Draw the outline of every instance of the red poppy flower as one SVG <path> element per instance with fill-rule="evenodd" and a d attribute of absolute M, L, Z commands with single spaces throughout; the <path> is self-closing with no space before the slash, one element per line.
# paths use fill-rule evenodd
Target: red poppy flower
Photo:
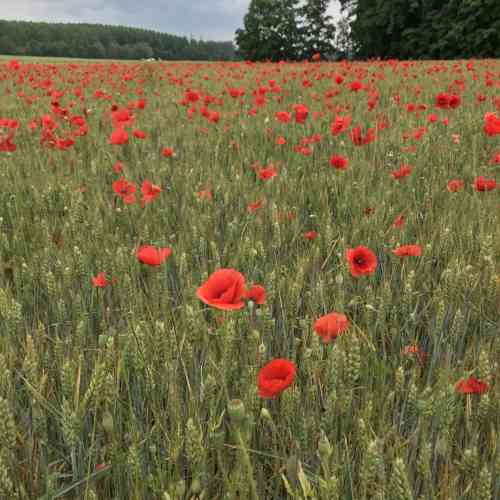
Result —
<path fill-rule="evenodd" d="M 134 138 L 135 137 L 139 139 L 145 139 L 146 137 L 146 133 L 144 131 L 137 129 L 133 131 Z"/>
<path fill-rule="evenodd" d="M 291 361 L 286 359 L 278 358 L 279 359 L 274 359 L 261 368 L 258 375 L 258 379 L 259 397 L 269 399 L 273 399 L 286 389 L 294 382 L 296 375 L 296 365 Z"/>
<path fill-rule="evenodd" d="M 475 179 L 474 183 L 474 187 L 476 191 L 480 192 L 491 191 L 495 189 L 496 187 L 496 183 L 495 179 L 487 179 L 483 176 L 480 176 Z"/>
<path fill-rule="evenodd" d="M 95 289 L 97 287 L 101 288 L 105 288 L 108 283 L 104 272 L 100 272 L 97 276 L 92 278 L 92 285 Z"/>
<path fill-rule="evenodd" d="M 357 248 L 346 250 L 346 256 L 349 263 L 351 274 L 356 277 L 372 274 L 375 272 L 377 265 L 377 257 L 371 250 L 363 246 L 358 246 Z"/>
<path fill-rule="evenodd" d="M 122 128 L 116 128 L 112 133 L 109 140 L 109 143 L 113 145 L 122 145 L 128 143 L 128 133 Z"/>
<path fill-rule="evenodd" d="M 145 180 L 141 188 L 142 196 L 141 202 L 143 207 L 147 203 L 149 203 L 158 197 L 161 191 L 160 187 L 151 183 L 149 180 Z"/>
<path fill-rule="evenodd" d="M 357 146 L 361 146 L 369 144 L 375 140 L 375 128 L 368 128 L 364 137 L 363 137 L 361 128 L 360 126 L 356 126 L 351 129 L 350 136 L 353 144 Z"/>
<path fill-rule="evenodd" d="M 12 152 L 16 151 L 17 147 L 12 141 L 13 141 L 13 135 L 14 134 L 10 133 L 5 138 L 1 133 L 0 136 L 0 152 Z"/>
<path fill-rule="evenodd" d="M 251 203 L 247 206 L 247 210 L 249 213 L 253 213 L 255 212 L 262 207 L 263 204 L 262 200 L 258 200 L 256 202 L 252 203 Z"/>
<path fill-rule="evenodd" d="M 275 113 L 275 116 L 278 121 L 282 123 L 287 123 L 291 121 L 292 117 L 291 113 L 284 111 L 279 111 Z"/>
<path fill-rule="evenodd" d="M 162 150 L 162 155 L 165 157 L 172 157 L 174 154 L 174 150 L 171 148 L 167 147 Z"/>
<path fill-rule="evenodd" d="M 401 228 L 404 226 L 405 222 L 405 216 L 401 214 L 396 217 L 392 225 L 392 227 L 396 229 Z"/>
<path fill-rule="evenodd" d="M 305 232 L 304 235 L 305 238 L 311 241 L 315 240 L 318 235 L 319 234 L 315 231 L 307 231 L 309 232 Z"/>
<path fill-rule="evenodd" d="M 135 195 L 136 187 L 134 183 L 130 183 L 123 178 L 120 178 L 119 180 L 112 183 L 113 190 L 117 195 L 121 197 L 126 204 L 133 204 L 136 200 Z"/>
<path fill-rule="evenodd" d="M 343 156 L 339 155 L 332 155 L 330 159 L 330 165 L 334 168 L 338 170 L 346 170 L 348 165 L 348 159 Z"/>
<path fill-rule="evenodd" d="M 414 168 L 409 165 L 401 165 L 399 169 L 397 170 L 392 172 L 391 175 L 395 180 L 399 180 L 406 177 L 410 175 L 413 169 Z"/>
<path fill-rule="evenodd" d="M 112 112 L 112 122 L 114 127 L 118 129 L 123 129 L 123 127 L 131 126 L 134 121 L 134 117 L 128 109 L 125 108 L 121 109 L 117 109 Z"/>
<path fill-rule="evenodd" d="M 422 249 L 420 245 L 404 245 L 397 248 L 392 251 L 394 255 L 401 257 L 410 256 L 420 256 L 422 253 Z"/>
<path fill-rule="evenodd" d="M 309 112 L 308 108 L 306 105 L 302 104 L 298 104 L 293 106 L 295 113 L 295 120 L 297 123 L 304 124 L 308 116 Z"/>
<path fill-rule="evenodd" d="M 220 119 L 220 113 L 216 111 L 211 111 L 208 116 L 207 118 L 208 120 L 209 121 L 213 123 L 218 123 Z"/>
<path fill-rule="evenodd" d="M 205 189 L 197 192 L 196 195 L 200 200 L 205 199 L 209 201 L 211 201 L 213 200 L 213 196 L 211 190 L 209 189 Z"/>
<path fill-rule="evenodd" d="M 185 95 L 188 101 L 191 102 L 196 102 L 200 100 L 201 94 L 198 92 L 190 89 L 186 91 Z"/>
<path fill-rule="evenodd" d="M 314 324 L 314 331 L 322 338 L 324 344 L 333 341 L 349 327 L 350 323 L 346 316 L 340 313 L 333 312 L 319 318 Z"/>
<path fill-rule="evenodd" d="M 500 118 L 497 117 L 495 113 L 488 112 L 484 116 L 484 129 L 485 133 L 489 136 L 500 135 Z"/>
<path fill-rule="evenodd" d="M 259 305 L 263 305 L 265 302 L 266 294 L 265 289 L 262 285 L 254 284 L 250 289 L 245 292 L 245 298 L 254 302 Z"/>
<path fill-rule="evenodd" d="M 313 153 L 312 149 L 306 146 L 297 146 L 293 149 L 297 152 L 305 156 L 309 156 Z"/>
<path fill-rule="evenodd" d="M 118 173 L 116 174 L 122 173 L 123 167 L 123 165 L 119 160 L 114 164 L 113 169 L 114 173 Z"/>
<path fill-rule="evenodd" d="M 461 101 L 461 99 L 459 95 L 451 95 L 449 99 L 449 107 L 453 109 L 455 109 L 460 105 Z"/>
<path fill-rule="evenodd" d="M 357 92 L 363 88 L 363 83 L 357 80 L 348 84 L 349 89 L 354 92 Z"/>
<path fill-rule="evenodd" d="M 285 137 L 281 136 L 278 136 L 277 140 L 276 138 L 276 145 L 285 145 L 287 141 L 286 141 Z"/>
<path fill-rule="evenodd" d="M 463 394 L 471 394 L 473 393 L 482 395 L 489 391 L 489 385 L 485 382 L 478 379 L 474 377 L 470 377 L 466 380 L 462 379 L 456 384 L 455 388 L 456 392 Z"/>
<path fill-rule="evenodd" d="M 425 365 L 428 355 L 420 349 L 418 345 L 414 344 L 412 344 L 405 346 L 406 347 L 402 350 L 402 354 L 408 356 L 415 356 L 418 360 L 421 365 Z"/>
<path fill-rule="evenodd" d="M 446 109 L 450 106 L 450 96 L 446 93 L 441 93 L 437 95 L 435 100 L 435 104 L 437 108 Z"/>
<path fill-rule="evenodd" d="M 345 131 L 349 126 L 351 122 L 351 117 L 352 116 L 348 115 L 344 117 L 337 115 L 334 122 L 330 125 L 331 130 L 331 134 L 335 136 Z"/>
<path fill-rule="evenodd" d="M 204 284 L 198 288 L 196 294 L 199 299 L 206 304 L 212 307 L 223 310 L 234 310 L 243 308 L 245 304 L 243 300 L 245 296 L 245 279 L 243 275 L 234 269 L 221 269 L 212 273 Z"/>
<path fill-rule="evenodd" d="M 137 258 L 140 262 L 150 266 L 160 266 L 172 253 L 172 249 L 167 247 L 157 247 L 149 245 L 142 245 L 137 251 Z"/>
<path fill-rule="evenodd" d="M 268 167 L 260 170 L 258 176 L 261 180 L 268 180 L 278 175 L 277 171 L 274 167 L 270 166 Z"/>
<path fill-rule="evenodd" d="M 464 186 L 464 180 L 454 179 L 448 182 L 447 187 L 448 191 L 451 192 L 458 192 L 463 190 Z"/>
<path fill-rule="evenodd" d="M 491 159 L 489 163 L 493 165 L 500 165 L 500 152 L 495 152 Z"/>

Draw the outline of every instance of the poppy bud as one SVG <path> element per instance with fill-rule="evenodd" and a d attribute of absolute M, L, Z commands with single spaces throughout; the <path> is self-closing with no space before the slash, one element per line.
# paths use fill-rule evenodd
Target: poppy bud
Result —
<path fill-rule="evenodd" d="M 240 424 L 246 419 L 246 414 L 244 404 L 240 399 L 234 399 L 228 402 L 228 412 L 231 419 L 235 424 Z"/>
<path fill-rule="evenodd" d="M 272 417 L 270 413 L 267 409 L 263 407 L 261 410 L 260 414 L 260 418 L 269 422 L 272 422 Z"/>
<path fill-rule="evenodd" d="M 178 498 L 180 498 L 184 497 L 186 490 L 186 485 L 184 480 L 180 480 L 176 483 L 175 488 L 175 493 Z"/>
<path fill-rule="evenodd" d="M 224 446 L 225 436 L 225 432 L 223 431 L 218 431 L 214 432 L 211 432 L 209 436 L 210 443 L 212 447 L 218 450 L 222 450 Z"/>
<path fill-rule="evenodd" d="M 99 336 L 98 341 L 99 347 L 103 348 L 107 345 L 108 335 L 102 334 L 100 335 Z"/>
<path fill-rule="evenodd" d="M 202 487 L 201 483 L 199 479 L 200 478 L 194 478 L 191 484 L 190 493 L 194 494 L 192 495 L 198 495 L 200 492 L 201 494 Z"/>
<path fill-rule="evenodd" d="M 114 422 L 112 414 L 108 411 L 106 411 L 103 416 L 102 423 L 103 428 L 107 434 L 112 434 L 114 430 Z"/>
<path fill-rule="evenodd" d="M 325 433 L 322 431 L 320 439 L 318 443 L 318 453 L 323 463 L 327 463 L 332 455 L 333 451 L 332 447 Z"/>

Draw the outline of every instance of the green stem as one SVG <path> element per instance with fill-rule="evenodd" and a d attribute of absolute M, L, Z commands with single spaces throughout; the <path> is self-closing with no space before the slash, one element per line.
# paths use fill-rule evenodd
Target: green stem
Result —
<path fill-rule="evenodd" d="M 244 465 L 246 469 L 249 483 L 250 487 L 251 497 L 254 500 L 259 500 L 257 489 L 253 474 L 253 467 L 240 430 L 239 429 L 235 431 L 237 443 L 240 447 L 241 453 L 243 460 Z"/>

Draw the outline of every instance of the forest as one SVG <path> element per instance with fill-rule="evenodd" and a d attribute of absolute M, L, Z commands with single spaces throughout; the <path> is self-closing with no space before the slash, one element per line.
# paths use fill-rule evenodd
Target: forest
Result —
<path fill-rule="evenodd" d="M 234 60 L 234 48 L 232 42 L 205 41 L 148 30 L 129 27 L 93 24 L 54 23 L 0 20 L 0 54 L 37 56 L 87 58 L 98 59 L 144 59 L 151 58 L 167 60 Z"/>
<path fill-rule="evenodd" d="M 347 42 L 351 44 L 352 53 L 359 59 L 376 58 L 419 59 L 500 58 L 500 1 L 494 0 L 339 0 L 348 26 L 349 36 Z"/>

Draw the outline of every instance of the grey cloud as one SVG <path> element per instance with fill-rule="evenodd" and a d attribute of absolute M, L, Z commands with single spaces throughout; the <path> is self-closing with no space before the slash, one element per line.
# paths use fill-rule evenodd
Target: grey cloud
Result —
<path fill-rule="evenodd" d="M 9 19 L 61 22 L 82 22 L 125 25 L 152 29 L 167 33 L 198 37 L 207 40 L 232 40 L 236 29 L 242 26 L 244 16 L 248 8 L 249 0 L 59 0 L 2 0 L 2 17 Z"/>

